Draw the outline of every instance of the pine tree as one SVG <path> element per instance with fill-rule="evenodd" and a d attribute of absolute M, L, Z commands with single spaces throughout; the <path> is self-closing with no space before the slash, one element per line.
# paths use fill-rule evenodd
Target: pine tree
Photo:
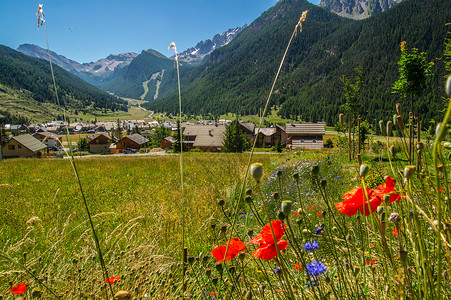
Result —
<path fill-rule="evenodd" d="M 245 133 L 241 130 L 240 125 L 238 119 L 235 119 L 232 123 L 227 126 L 223 143 L 222 152 L 231 152 L 240 153 L 250 148 L 250 143 Z"/>
<path fill-rule="evenodd" d="M 175 152 L 179 152 L 181 151 L 181 147 L 180 142 L 184 140 L 183 133 L 183 128 L 181 128 L 181 126 L 180 121 L 177 121 L 177 129 L 174 134 L 173 137 L 175 140 L 175 141 L 172 146 L 173 151 Z M 183 151 L 186 151 L 186 146 L 187 145 L 183 144 Z"/>

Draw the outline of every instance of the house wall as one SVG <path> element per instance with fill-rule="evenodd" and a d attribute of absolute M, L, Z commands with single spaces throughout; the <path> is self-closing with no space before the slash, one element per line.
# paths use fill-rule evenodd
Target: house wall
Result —
<path fill-rule="evenodd" d="M 120 141 L 121 142 L 116 143 L 116 148 L 117 146 L 118 153 L 121 153 L 123 149 L 128 148 L 132 148 L 138 150 L 140 149 L 140 145 L 134 142 L 127 138 L 125 138 Z"/>
<path fill-rule="evenodd" d="M 110 144 L 89 144 L 89 152 L 94 153 L 105 153 L 110 152 L 109 145 Z"/>
<path fill-rule="evenodd" d="M 292 149 L 302 148 L 309 149 L 320 149 L 324 147 L 323 142 L 323 136 L 317 136 L 309 135 L 311 136 L 304 135 L 306 136 L 293 136 L 291 141 L 292 147 Z"/>
<path fill-rule="evenodd" d="M 2 155 L 5 157 L 35 157 L 40 156 L 40 152 L 35 153 L 30 150 L 19 143 L 16 140 L 12 139 L 6 144 L 2 147 Z"/>
<path fill-rule="evenodd" d="M 221 150 L 221 148 L 217 147 L 208 147 L 200 146 L 196 146 L 196 149 L 198 149 L 205 152 L 220 152 Z"/>
<path fill-rule="evenodd" d="M 165 139 L 163 139 L 160 143 L 160 147 L 163 149 L 168 149 L 172 148 L 172 143 L 169 141 Z"/>

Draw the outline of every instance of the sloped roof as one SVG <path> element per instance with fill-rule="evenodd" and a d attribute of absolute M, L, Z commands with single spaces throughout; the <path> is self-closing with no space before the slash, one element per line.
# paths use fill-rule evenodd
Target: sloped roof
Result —
<path fill-rule="evenodd" d="M 325 123 L 287 123 L 286 126 L 286 133 L 289 135 L 300 135 L 304 134 L 315 135 L 324 135 L 325 133 Z"/>
<path fill-rule="evenodd" d="M 101 134 L 90 141 L 89 144 L 96 144 L 95 140 L 96 141 L 98 139 L 100 140 L 105 139 L 109 140 L 112 138 L 107 134 L 103 133 Z"/>
<path fill-rule="evenodd" d="M 255 127 L 256 127 L 254 123 L 250 122 L 248 122 L 240 121 L 239 124 L 243 127 L 250 133 L 254 133 L 254 131 Z"/>
<path fill-rule="evenodd" d="M 37 134 L 41 135 L 49 139 L 61 139 L 62 137 L 63 136 L 59 135 L 46 131 L 44 131 L 40 132 L 34 133 Z"/>
<path fill-rule="evenodd" d="M 150 141 L 146 138 L 145 138 L 139 134 L 135 133 L 136 134 L 129 135 L 125 137 L 138 144 L 141 145 L 149 142 Z"/>
<path fill-rule="evenodd" d="M 265 136 L 270 136 L 274 135 L 277 131 L 278 130 L 274 127 L 270 127 L 272 128 L 260 128 L 259 133 Z M 255 131 L 257 134 L 258 128 Z"/>
<path fill-rule="evenodd" d="M 25 134 L 23 135 L 16 136 L 11 139 L 11 140 L 15 140 L 22 145 L 30 150 L 30 151 L 35 152 L 45 149 L 47 146 L 41 143 L 41 141 L 33 137 L 33 136 L 29 134 Z"/>
<path fill-rule="evenodd" d="M 226 126 L 222 125 L 214 126 L 216 125 L 190 125 L 185 128 L 184 135 L 196 136 L 193 146 L 196 147 L 222 147 L 223 144 L 224 134 L 226 130 Z"/>

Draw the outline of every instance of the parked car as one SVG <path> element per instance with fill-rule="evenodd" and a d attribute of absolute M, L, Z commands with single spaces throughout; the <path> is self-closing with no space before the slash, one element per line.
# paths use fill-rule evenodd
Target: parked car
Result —
<path fill-rule="evenodd" d="M 123 151 L 124 154 L 129 154 L 136 153 L 137 151 L 136 149 L 130 148 L 125 148 Z"/>

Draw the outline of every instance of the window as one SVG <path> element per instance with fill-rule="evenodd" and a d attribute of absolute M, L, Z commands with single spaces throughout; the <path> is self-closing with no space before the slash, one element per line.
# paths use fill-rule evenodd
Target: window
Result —
<path fill-rule="evenodd" d="M 15 145 L 8 145 L 8 150 L 15 150 Z"/>
<path fill-rule="evenodd" d="M 18 145 L 18 149 L 21 149 L 22 148 L 21 145 Z"/>
<path fill-rule="evenodd" d="M 311 141 L 314 143 L 316 143 L 316 140 L 314 139 Z"/>
<path fill-rule="evenodd" d="M 303 143 L 304 143 L 304 139 L 301 139 L 300 142 Z"/>

